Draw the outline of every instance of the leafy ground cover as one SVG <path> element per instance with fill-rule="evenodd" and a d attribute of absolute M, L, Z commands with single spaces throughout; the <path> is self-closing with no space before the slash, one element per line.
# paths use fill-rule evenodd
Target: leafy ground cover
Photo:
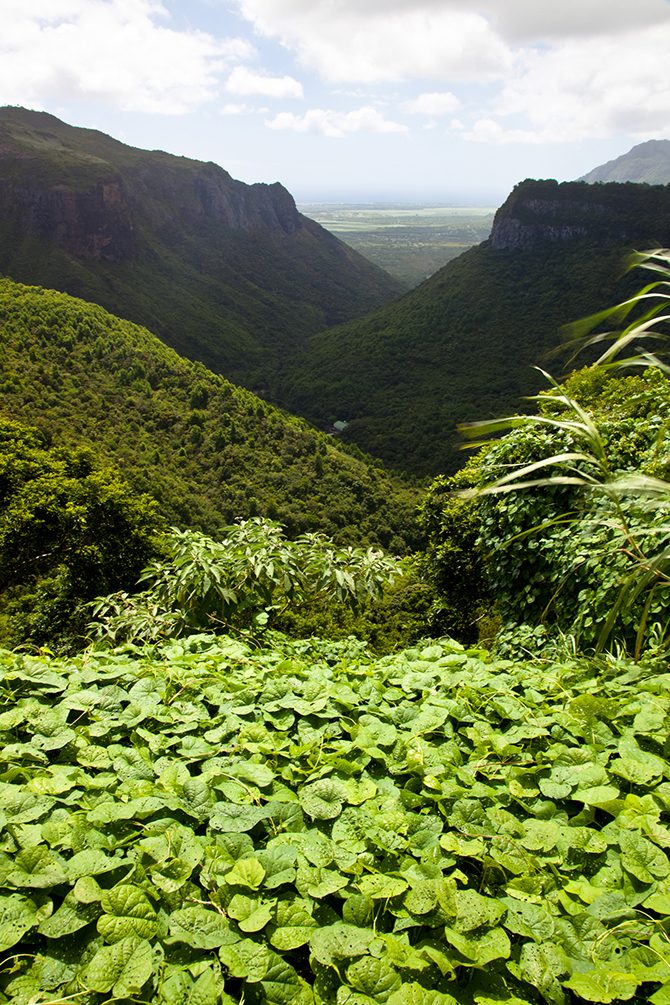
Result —
<path fill-rule="evenodd" d="M 221 1002 L 422 1005 L 566 1005 L 577 1002 L 670 1002 L 670 831 L 662 822 L 670 807 L 668 764 L 670 674 L 626 662 L 499 662 L 446 640 L 372 662 L 359 643 L 290 642 L 277 635 L 272 649 L 258 651 L 226 638 L 195 636 L 155 648 L 89 652 L 67 661 L 3 652 L 3 681 L 0 868 L 0 943 L 3 958 L 0 1000 L 18 1005 L 66 1000 L 91 1005 L 112 1000 L 210 1004 Z"/>

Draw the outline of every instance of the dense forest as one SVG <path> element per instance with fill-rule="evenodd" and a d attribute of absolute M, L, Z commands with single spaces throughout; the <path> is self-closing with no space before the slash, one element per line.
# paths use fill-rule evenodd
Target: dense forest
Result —
<path fill-rule="evenodd" d="M 562 282 L 561 318 L 576 320 L 600 290 L 599 311 L 571 327 L 572 343 L 583 351 L 564 380 L 538 373 L 543 386 L 518 412 L 518 387 L 510 377 L 510 415 L 487 420 L 487 396 L 459 434 L 473 449 L 425 483 L 389 474 L 380 462 L 177 354 L 147 330 L 61 292 L 0 280 L 0 656 L 3 700 L 0 704 L 0 1001 L 12 1005 L 151 1003 L 162 1005 L 486 1005 L 670 1004 L 670 673 L 670 378 L 665 356 L 670 279 L 670 252 L 643 253 L 610 305 L 621 262 L 617 247 L 602 251 L 571 301 L 572 256 L 548 245 L 541 254 L 556 283 L 541 306 L 550 318 Z M 439 303 L 463 296 L 479 275 L 482 297 L 470 307 L 473 338 L 479 310 L 509 310 L 516 295 L 519 354 L 556 343 L 522 297 L 529 258 L 507 258 L 494 287 L 492 262 L 507 252 L 488 246 L 466 254 L 439 277 L 359 325 L 389 324 L 378 345 L 401 353 L 401 316 L 425 330 Z M 415 435 L 396 432 L 409 469 L 430 470 L 423 444 L 430 405 L 402 398 Z M 474 373 L 483 367 L 465 340 L 454 351 Z M 444 435 L 443 414 L 429 436 Z"/>

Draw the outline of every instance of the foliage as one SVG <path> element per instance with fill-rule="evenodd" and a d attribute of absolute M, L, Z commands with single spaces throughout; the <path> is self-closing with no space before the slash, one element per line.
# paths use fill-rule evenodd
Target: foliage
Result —
<path fill-rule="evenodd" d="M 388 476 L 377 462 L 347 454 L 333 438 L 320 434 L 197 364 L 181 359 L 151 334 L 96 307 L 54 292 L 22 286 L 0 279 L 0 386 L 3 408 L 13 416 L 32 423 L 38 414 L 41 428 L 55 440 L 72 445 L 91 444 L 99 456 L 119 466 L 135 491 L 154 496 L 167 523 L 197 528 L 214 535 L 233 521 L 258 515 L 281 521 L 292 536 L 309 531 L 323 531 L 343 544 L 380 545 L 393 551 L 404 551 L 412 537 L 416 491 Z"/>
<path fill-rule="evenodd" d="M 10 1003 L 69 1000 L 88 1005 L 119 999 L 160 1003 L 225 1002 L 349 1005 L 569 1005 L 631 1001 L 667 1005 L 670 979 L 670 834 L 662 819 L 670 808 L 667 759 L 670 721 L 670 676 L 626 663 L 490 661 L 447 640 L 372 662 L 355 643 L 290 643 L 276 636 L 274 648 L 258 653 L 231 639 L 195 636 L 160 648 L 84 654 L 68 662 L 3 653 L 3 687 L 9 703 L 0 716 L 3 748 L 0 931 L 3 1000 Z"/>
<path fill-rule="evenodd" d="M 432 482 L 419 509 L 419 527 L 423 535 L 424 545 L 419 562 L 421 573 L 436 591 L 430 616 L 431 623 L 458 640 L 470 644 L 484 638 L 492 631 L 493 623 L 491 617 L 493 597 L 481 551 L 482 508 L 479 499 L 464 495 L 464 491 L 479 483 L 481 458 L 476 458 L 454 476 L 440 476 Z"/>
<path fill-rule="evenodd" d="M 72 293 L 151 329 L 176 350 L 247 387 L 266 389 L 290 350 L 318 329 L 352 319 L 386 302 L 400 291 L 400 285 L 383 271 L 297 212 L 291 195 L 280 185 L 244 185 L 218 166 L 157 151 L 137 150 L 94 130 L 75 128 L 50 115 L 16 107 L 0 109 L 0 141 L 3 151 L 0 191 L 0 272 L 16 280 Z"/>
<path fill-rule="evenodd" d="M 4 611 L 0 620 L 0 636 L 6 645 L 28 642 L 56 645 L 71 644 L 87 623 L 83 605 L 99 593 L 130 586 L 153 553 L 158 520 L 155 502 L 145 496 L 136 496 L 114 468 L 101 462 L 90 449 L 49 446 L 43 432 L 0 418 L 0 599 Z"/>
<path fill-rule="evenodd" d="M 276 616 L 275 626 L 278 630 L 293 638 L 319 637 L 333 640 L 353 637 L 364 641 L 369 650 L 380 656 L 406 648 L 422 640 L 442 634 L 438 629 L 434 611 L 439 604 L 439 598 L 432 583 L 427 580 L 423 572 L 421 552 L 400 560 L 397 578 L 385 585 L 383 595 L 363 602 L 355 612 L 350 606 L 330 600 L 327 605 L 303 604 L 293 605 Z"/>
<path fill-rule="evenodd" d="M 513 425 L 517 428 L 488 450 L 480 466 L 481 483 L 495 501 L 482 504 L 482 540 L 492 556 L 489 565 L 492 586 L 508 621 L 555 621 L 565 630 L 574 633 L 581 645 L 604 645 L 616 630 L 616 637 L 638 654 L 644 644 L 664 645 L 670 616 L 670 481 L 666 480 L 670 471 L 670 383 L 664 375 L 667 367 L 644 347 L 648 339 L 664 340 L 665 309 L 670 298 L 670 254 L 655 253 L 643 257 L 643 264 L 663 276 L 624 304 L 596 316 L 588 325 L 638 309 L 629 325 L 616 335 L 598 334 L 587 341 L 591 346 L 611 342 L 591 371 L 539 398 L 540 415 L 482 424 L 489 432 Z M 573 390 L 585 392 L 599 411 L 598 387 L 609 406 L 616 400 L 615 419 L 591 415 L 572 395 Z M 606 382 L 612 368 L 641 364 L 648 369 L 643 378 L 632 377 Z"/>
<path fill-rule="evenodd" d="M 294 604 L 318 606 L 338 601 L 356 611 L 367 600 L 380 598 L 384 587 L 398 573 L 398 561 L 372 549 L 339 548 L 323 535 L 309 534 L 287 541 L 279 524 L 256 518 L 228 527 L 218 542 L 198 532 L 174 530 L 162 543 L 166 554 L 143 569 L 138 582 L 147 586 L 140 594 L 118 593 L 95 602 L 94 612 L 99 620 L 93 627 L 97 636 L 116 643 L 123 641 L 154 641 L 159 638 L 219 627 L 224 629 L 262 626 Z"/>
<path fill-rule="evenodd" d="M 524 395 L 536 393 L 544 384 L 532 367 L 540 363 L 555 369 L 561 363 L 545 359 L 562 347 L 561 326 L 635 290 L 634 279 L 622 279 L 623 262 L 632 247 L 670 239 L 667 226 L 670 189 L 630 185 L 595 185 L 526 181 L 519 186 L 497 214 L 491 240 L 463 254 L 410 293 L 364 317 L 313 336 L 284 372 L 282 394 L 287 407 L 321 424 L 347 419 L 344 437 L 398 470 L 423 475 L 452 474 L 460 465 L 458 424 L 517 411 Z M 509 246 L 494 247 L 493 238 L 500 223 L 508 226 Z"/>

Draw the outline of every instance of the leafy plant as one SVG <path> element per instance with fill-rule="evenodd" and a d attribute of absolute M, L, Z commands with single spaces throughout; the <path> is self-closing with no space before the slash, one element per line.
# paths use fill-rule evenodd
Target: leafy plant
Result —
<path fill-rule="evenodd" d="M 48 643 L 51 647 L 81 645 L 81 635 L 86 623 L 84 605 L 101 592 L 130 586 L 155 550 L 159 519 L 155 502 L 147 496 L 135 495 L 117 470 L 101 461 L 91 449 L 51 445 L 41 430 L 0 418 L 0 597 L 3 609 L 0 618 L 0 637 L 5 644 Z"/>
<path fill-rule="evenodd" d="M 489 571 L 494 592 L 502 599 L 503 612 L 513 621 L 554 620 L 565 630 L 575 632 L 582 645 L 595 644 L 599 650 L 617 638 L 639 656 L 644 644 L 666 645 L 670 602 L 670 484 L 663 477 L 670 467 L 666 436 L 670 414 L 670 394 L 662 360 L 642 347 L 629 354 L 638 341 L 665 338 L 663 327 L 668 318 L 663 312 L 670 297 L 670 254 L 654 252 L 641 261 L 666 277 L 644 288 L 637 296 L 585 322 L 591 327 L 614 315 L 618 318 L 639 308 L 630 324 L 620 334 L 598 334 L 586 340 L 586 346 L 611 343 L 589 372 L 617 372 L 632 365 L 653 369 L 646 387 L 645 406 L 641 410 L 637 377 L 630 381 L 638 412 L 631 421 L 598 421 L 570 392 L 570 381 L 564 387 L 551 380 L 551 392 L 531 399 L 540 404 L 539 414 L 476 424 L 469 431 L 474 434 L 498 432 L 513 427 L 514 431 L 490 447 L 481 462 L 479 495 L 494 500 L 482 510 L 482 539 L 489 553 Z M 630 392 L 625 380 L 619 380 L 614 393 Z M 522 489 L 528 493 L 523 499 L 516 494 Z M 579 375 L 574 384 L 586 383 Z"/>
<path fill-rule="evenodd" d="M 86 653 L 68 661 L 0 653 L 6 707 L 0 714 L 2 826 L 0 847 L 0 994 L 11 1005 L 68 1000 L 89 1005 L 120 999 L 167 1004 L 191 1002 L 320 1005 L 569 1005 L 631 1001 L 667 1005 L 670 982 L 670 835 L 664 821 L 670 806 L 666 748 L 670 738 L 670 678 L 663 668 L 613 661 L 493 661 L 448 640 L 372 662 L 357 643 L 291 642 L 278 636 L 261 652 L 229 638 L 194 636 L 157 647 Z"/>
<path fill-rule="evenodd" d="M 280 615 L 285 608 L 297 603 L 314 605 L 332 600 L 346 604 L 355 610 L 366 600 L 380 597 L 384 586 L 399 572 L 399 562 L 376 550 L 337 546 L 321 534 L 306 534 L 292 541 L 286 539 L 279 524 L 258 517 L 227 528 L 218 542 L 199 532 L 174 530 L 165 541 L 166 557 L 153 562 L 140 574 L 139 583 L 149 584 L 143 592 L 133 595 L 121 593 L 97 601 L 93 609 L 100 621 L 94 626 L 97 636 L 116 642 L 124 639 L 145 640 L 211 628 L 214 624 L 223 629 L 265 625 L 271 615 Z"/>

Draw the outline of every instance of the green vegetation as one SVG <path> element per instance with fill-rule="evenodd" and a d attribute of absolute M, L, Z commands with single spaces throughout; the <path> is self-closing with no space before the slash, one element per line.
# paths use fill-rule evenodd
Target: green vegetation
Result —
<path fill-rule="evenodd" d="M 181 353 L 254 390 L 269 390 L 289 348 L 294 349 L 308 334 L 372 310 L 400 292 L 401 286 L 387 274 L 298 212 L 290 194 L 280 185 L 244 185 L 218 166 L 156 151 L 138 151 L 94 130 L 73 128 L 50 115 L 19 108 L 1 108 L 0 121 L 0 271 L 18 281 L 60 290 L 100 304 L 115 314 L 144 325 Z"/>
<path fill-rule="evenodd" d="M 422 508 L 422 524 L 429 543 L 425 564 L 449 607 L 470 614 L 471 624 L 478 613 L 495 607 L 512 640 L 519 640 L 519 626 L 530 625 L 537 645 L 545 633 L 569 635 L 580 651 L 615 644 L 638 656 L 643 649 L 667 649 L 670 617 L 670 384 L 667 366 L 650 350 L 667 341 L 665 312 L 670 295 L 670 256 L 665 252 L 642 256 L 644 266 L 662 276 L 624 304 L 602 313 L 577 327 L 591 330 L 606 319 L 633 316 L 621 333 L 592 335 L 586 345 L 606 347 L 597 363 L 535 398 L 540 413 L 474 425 L 471 434 L 511 432 L 486 446 L 456 478 L 435 481 Z M 622 367 L 644 367 L 641 373 L 625 376 Z M 466 486 L 471 494 L 453 496 Z"/>
<path fill-rule="evenodd" d="M 52 646 L 81 647 L 88 617 L 85 605 L 102 592 L 131 587 L 156 547 L 157 507 L 151 498 L 135 495 L 116 470 L 101 462 L 90 449 L 49 446 L 41 432 L 0 418 L 0 639 L 5 646 L 26 642 Z"/>
<path fill-rule="evenodd" d="M 0 387 L 8 417 L 0 420 L 0 638 L 21 648 L 0 651 L 3 702 L 0 713 L 0 1005 L 103 1005 L 113 1002 L 165 1005 L 643 1005 L 670 1005 L 670 675 L 667 664 L 670 616 L 670 370 L 656 352 L 667 340 L 670 252 L 642 256 L 656 280 L 626 303 L 582 324 L 593 364 L 531 399 L 538 412 L 478 426 L 489 438 L 462 471 L 436 478 L 418 510 L 424 554 L 391 559 L 412 544 L 415 492 L 368 459 L 172 352 L 146 331 L 63 294 L 0 281 Z M 450 376 L 463 401 L 482 389 L 514 349 L 517 364 L 556 340 L 551 325 L 608 292 L 619 250 L 613 245 L 576 279 L 576 260 L 585 250 L 545 232 L 541 268 L 554 270 L 551 288 L 541 283 L 526 239 L 545 210 L 514 194 L 491 243 L 469 253 L 385 313 L 316 340 L 315 355 L 353 401 L 366 385 L 371 408 L 403 419 L 379 431 L 379 449 L 421 472 L 435 462 L 421 446 L 431 421 L 449 459 L 452 398 L 439 410 L 446 332 L 451 332 Z M 521 390 L 514 373 L 488 388 L 493 411 Z M 338 397 L 330 417 L 356 420 Z M 561 187 L 539 182 L 532 190 L 547 198 Z M 81 169 L 81 145 L 70 164 L 74 186 Z M 357 373 L 348 379 L 354 338 L 358 337 Z M 341 370 L 328 357 L 339 339 Z M 37 129 L 31 142 L 54 147 Z"/>
<path fill-rule="evenodd" d="M 3 688 L 13 704 L 0 715 L 5 769 L 0 783 L 5 827 L 0 862 L 0 944 L 3 950 L 2 997 L 8 1003 L 71 1001 L 86 1005 L 112 1001 L 361 1005 L 577 1005 L 584 1002 L 668 1003 L 670 887 L 667 760 L 670 678 L 661 668 L 608 663 L 498 661 L 445 641 L 372 662 L 356 644 L 292 643 L 279 637 L 261 653 L 229 639 L 195 636 L 154 650 L 88 653 L 68 662 L 3 654 Z"/>
<path fill-rule="evenodd" d="M 99 457 L 118 466 L 134 491 L 154 496 L 166 523 L 199 529 L 214 535 L 234 521 L 259 515 L 282 522 L 291 537 L 309 531 L 322 531 L 341 543 L 382 545 L 395 553 L 404 551 L 411 536 L 416 493 L 388 475 L 372 460 L 348 454 L 331 438 L 313 430 L 197 364 L 181 359 L 147 331 L 110 315 L 101 308 L 55 292 L 20 286 L 0 279 L 0 385 L 3 411 L 28 424 L 37 423 L 46 437 L 61 445 L 91 445 Z"/>
<path fill-rule="evenodd" d="M 165 554 L 142 571 L 138 582 L 145 588 L 131 596 L 123 592 L 101 599 L 95 606 L 98 636 L 114 644 L 122 641 L 147 642 L 213 628 L 229 631 L 263 628 L 287 609 L 296 606 L 318 607 L 333 602 L 346 605 L 356 612 L 369 600 L 381 598 L 384 586 L 399 573 L 399 561 L 371 549 L 337 548 L 324 535 L 308 534 L 288 542 L 277 524 L 257 518 L 227 528 L 219 542 L 193 531 L 174 531 L 161 543 Z"/>
<path fill-rule="evenodd" d="M 489 237 L 494 210 L 477 207 L 359 206 L 320 204 L 308 204 L 300 207 L 304 213 L 400 281 L 408 289 L 417 285 L 460 254 Z"/>
<path fill-rule="evenodd" d="M 532 367 L 560 344 L 559 327 L 619 296 L 620 251 L 600 252 L 588 248 L 589 267 L 582 272 L 587 250 L 581 245 L 544 248 L 541 257 L 534 251 L 505 252 L 483 245 L 466 252 L 426 282 L 391 305 L 346 326 L 332 329 L 312 339 L 286 386 L 285 401 L 290 408 L 324 426 L 340 419 L 348 422 L 343 438 L 360 446 L 398 470 L 422 474 L 453 472 L 461 465 L 459 423 L 517 411 L 522 397 L 539 389 L 541 381 Z"/>
<path fill-rule="evenodd" d="M 415 290 L 366 317 L 315 335 L 284 371 L 281 400 L 292 410 L 326 426 L 339 419 L 348 423 L 343 436 L 395 469 L 422 475 L 452 473 L 461 465 L 458 424 L 518 412 L 524 396 L 535 393 L 544 385 L 534 368 L 539 364 L 555 371 L 563 362 L 554 355 L 562 343 L 561 327 L 634 291 L 634 279 L 620 280 L 630 248 L 670 244 L 670 188 L 629 185 L 591 185 L 527 181 L 518 186 L 497 214 L 490 240 L 455 259 Z"/>

